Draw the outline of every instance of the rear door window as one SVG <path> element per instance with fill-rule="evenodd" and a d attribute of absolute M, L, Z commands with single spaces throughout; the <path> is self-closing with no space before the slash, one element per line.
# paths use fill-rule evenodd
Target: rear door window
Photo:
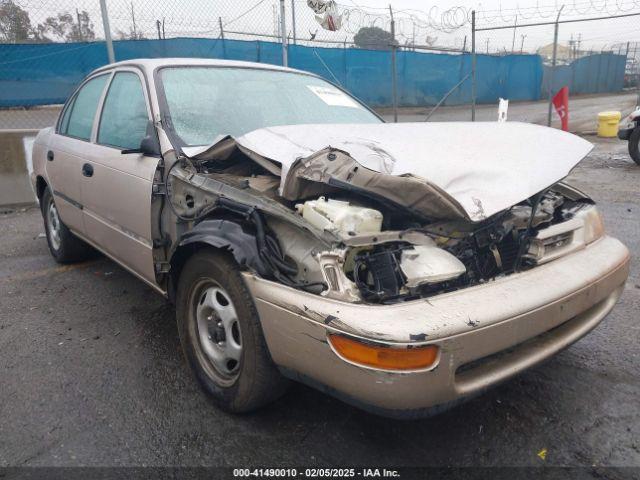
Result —
<path fill-rule="evenodd" d="M 109 75 L 101 75 L 90 80 L 82 87 L 76 95 L 73 101 L 68 118 L 63 118 L 61 133 L 76 138 L 89 141 L 91 137 L 92 128 L 97 108 Z"/>
<path fill-rule="evenodd" d="M 104 104 L 100 121 L 98 135 L 98 143 L 123 149 L 132 149 L 139 148 L 141 141 L 145 135 L 149 118 L 142 84 L 138 75 L 132 72 L 118 72 L 114 76 L 108 91 Z"/>

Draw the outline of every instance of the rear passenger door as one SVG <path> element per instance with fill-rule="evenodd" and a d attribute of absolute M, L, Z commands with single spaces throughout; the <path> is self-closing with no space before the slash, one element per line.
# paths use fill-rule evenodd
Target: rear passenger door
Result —
<path fill-rule="evenodd" d="M 122 154 L 123 150 L 139 148 L 149 122 L 152 118 L 145 80 L 141 72 L 134 68 L 122 68 L 115 71 L 103 100 L 96 130 L 96 137 L 87 160 L 91 173 L 81 178 L 81 188 L 84 207 L 84 221 L 87 237 L 114 258 L 148 281 L 155 283 L 152 250 L 151 225 L 151 208 L 152 184 L 159 158 L 135 153 Z"/>
<path fill-rule="evenodd" d="M 111 73 L 105 73 L 87 80 L 66 104 L 56 130 L 52 136 L 46 153 L 47 159 L 45 168 L 47 176 L 55 201 L 57 209 L 62 220 L 72 231 L 84 234 L 81 187 L 82 168 L 91 145 L 92 134 L 98 107 Z"/>

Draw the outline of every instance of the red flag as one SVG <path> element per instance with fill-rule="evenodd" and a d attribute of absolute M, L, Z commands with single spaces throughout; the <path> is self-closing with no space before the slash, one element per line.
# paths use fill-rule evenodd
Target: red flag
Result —
<path fill-rule="evenodd" d="M 561 120 L 562 130 L 568 131 L 569 115 L 569 90 L 567 86 L 563 86 L 557 93 L 552 100 L 554 106 Z"/>

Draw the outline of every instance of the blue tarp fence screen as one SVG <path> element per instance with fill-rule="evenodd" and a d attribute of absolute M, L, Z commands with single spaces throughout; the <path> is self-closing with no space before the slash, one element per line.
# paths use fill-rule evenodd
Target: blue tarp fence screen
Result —
<path fill-rule="evenodd" d="M 583 94 L 604 93 L 621 91 L 624 85 L 624 78 L 627 56 L 607 52 L 586 56 L 575 60 L 569 65 L 556 66 L 553 78 L 553 85 L 552 92 L 556 92 L 564 86 L 568 86 L 570 94 Z M 547 97 L 549 77 L 552 68 L 545 65 L 542 89 L 542 96 Z"/>
<path fill-rule="evenodd" d="M 0 107 L 30 106 L 63 103 L 83 77 L 94 69 L 108 63 L 104 42 L 87 43 L 13 44 L 0 44 Z M 347 48 L 318 48 L 296 45 L 289 45 L 289 66 L 310 71 L 340 85 L 371 106 L 382 107 L 392 105 L 390 52 Z M 443 54 L 399 51 L 397 57 L 399 106 L 432 106 L 471 71 L 471 54 Z M 271 42 L 211 39 L 176 38 L 163 40 L 114 41 L 115 59 L 174 57 L 194 57 L 242 60 L 281 65 L 281 44 Z M 546 90 L 543 86 L 544 69 L 539 55 L 516 55 L 492 56 L 478 54 L 477 59 L 477 103 L 496 103 L 499 97 L 515 100 L 539 100 Z M 572 93 L 590 93 L 622 90 L 625 56 L 613 55 L 595 55 L 575 62 L 571 67 Z M 471 83 L 470 78 L 446 100 L 447 105 L 471 103 Z M 554 84 L 561 81 L 564 74 L 558 74 Z"/>

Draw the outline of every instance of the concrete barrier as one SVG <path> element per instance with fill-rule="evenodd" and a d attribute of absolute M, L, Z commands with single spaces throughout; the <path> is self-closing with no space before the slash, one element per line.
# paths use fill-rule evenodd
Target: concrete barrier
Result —
<path fill-rule="evenodd" d="M 32 171 L 31 149 L 38 130 L 0 130 L 0 206 L 32 204 L 37 201 L 35 193 L 32 188 L 29 176 Z"/>

